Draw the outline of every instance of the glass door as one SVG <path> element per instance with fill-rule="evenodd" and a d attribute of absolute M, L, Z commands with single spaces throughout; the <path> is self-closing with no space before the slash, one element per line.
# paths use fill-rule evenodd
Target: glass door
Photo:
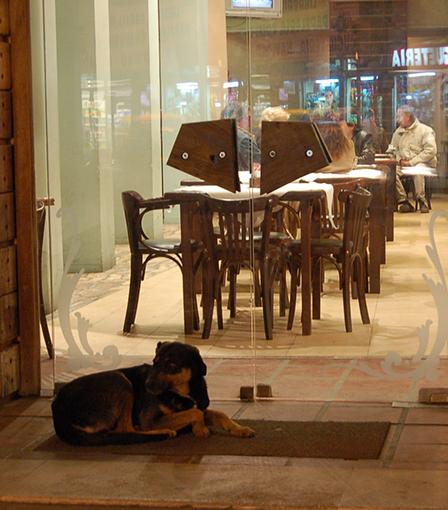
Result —
<path fill-rule="evenodd" d="M 387 34 L 377 10 L 384 8 L 384 16 L 402 16 L 403 2 L 300 2 L 296 1 L 246 2 L 163 0 L 56 1 L 44 1 L 42 11 L 32 6 L 36 26 L 35 37 L 45 51 L 36 58 L 36 94 L 40 94 L 35 116 L 42 129 L 36 137 L 36 176 L 39 195 L 55 199 L 48 212 L 43 271 L 46 308 L 56 355 L 52 361 L 42 347 L 43 389 L 51 393 L 56 385 L 88 372 L 151 362 L 159 341 L 181 341 L 197 346 L 207 363 L 211 399 L 274 399 L 366 401 L 417 400 L 420 385 L 435 383 L 447 352 L 443 310 L 446 305 L 446 238 L 440 225 L 446 203 L 444 187 L 434 188 L 432 215 L 395 216 L 395 240 L 385 244 L 385 257 L 380 265 L 381 291 L 367 296 L 371 324 L 362 324 L 355 299 L 352 303 L 353 333 L 346 333 L 337 271 L 326 268 L 321 297 L 321 319 L 312 321 L 312 335 L 303 335 L 300 298 L 292 329 L 287 329 L 287 314 L 279 314 L 280 279 L 274 283 L 274 339 L 266 340 L 253 274 L 244 268 L 237 275 L 237 313 L 232 318 L 227 307 L 229 279 L 222 284 L 224 328 L 219 330 L 215 319 L 209 339 L 202 339 L 201 330 L 185 335 L 181 271 L 175 264 L 160 258 L 147 265 L 134 325 L 129 333 L 123 332 L 130 282 L 130 251 L 121 193 L 130 189 L 149 199 L 181 188 L 192 176 L 171 167 L 167 162 L 182 124 L 218 120 L 229 105 L 243 107 L 238 132 L 253 144 L 248 154 L 249 168 L 240 176 L 249 196 L 257 194 L 249 178 L 258 176 L 257 146 L 260 142 L 262 120 L 287 120 L 291 122 L 336 122 L 347 98 L 352 96 L 353 72 L 375 79 L 362 81 L 361 93 L 362 111 L 373 107 L 390 140 L 396 124 L 392 92 L 393 75 L 385 63 L 386 50 L 369 60 L 368 40 L 359 39 L 359 23 L 368 23 L 372 32 Z M 178 207 L 150 215 L 147 227 L 150 238 L 176 239 L 181 235 L 181 215 Z M 293 231 L 292 237 L 300 237 L 300 226 Z M 287 271 L 287 297 L 291 286 Z M 391 392 L 385 395 L 385 380 Z"/>

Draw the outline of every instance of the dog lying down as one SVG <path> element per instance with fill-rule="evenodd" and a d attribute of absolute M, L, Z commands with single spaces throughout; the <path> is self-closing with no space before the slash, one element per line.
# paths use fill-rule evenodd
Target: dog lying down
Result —
<path fill-rule="evenodd" d="M 196 347 L 178 342 L 159 342 L 152 365 L 145 364 L 134 367 L 101 372 L 81 377 L 72 381 L 61 388 L 52 404 L 53 421 L 56 433 L 62 440 L 73 445 L 87 445 L 124 444 L 153 441 L 176 436 L 178 431 L 191 425 L 194 436 L 205 437 L 211 434 L 206 425 L 221 427 L 233 435 L 240 437 L 250 437 L 254 435 L 253 429 L 239 425 L 222 412 L 208 409 L 209 399 L 205 378 L 207 368 Z"/>

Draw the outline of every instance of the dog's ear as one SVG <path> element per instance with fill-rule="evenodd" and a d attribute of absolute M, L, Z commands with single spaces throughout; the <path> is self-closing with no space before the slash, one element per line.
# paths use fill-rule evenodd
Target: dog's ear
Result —
<path fill-rule="evenodd" d="M 203 360 L 201 356 L 198 348 L 194 347 L 194 363 L 196 370 L 196 374 L 201 376 L 205 376 L 207 373 L 207 367 Z"/>
<path fill-rule="evenodd" d="M 162 346 L 170 342 L 165 342 L 159 341 L 157 344 L 155 352 L 156 354 L 157 355 Z"/>
<path fill-rule="evenodd" d="M 200 373 L 203 377 L 204 376 L 207 374 L 207 367 L 205 363 L 204 363 L 202 359 L 200 361 Z"/>

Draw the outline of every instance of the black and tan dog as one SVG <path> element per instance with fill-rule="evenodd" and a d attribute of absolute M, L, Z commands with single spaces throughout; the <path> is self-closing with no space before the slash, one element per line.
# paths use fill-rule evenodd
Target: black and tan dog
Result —
<path fill-rule="evenodd" d="M 81 377 L 63 386 L 52 403 L 54 427 L 58 436 L 68 443 L 75 445 L 125 444 L 149 441 L 176 436 L 178 431 L 188 426 L 192 427 L 193 435 L 207 437 L 210 433 L 207 425 L 220 426 L 234 436 L 250 437 L 255 434 L 250 428 L 240 426 L 224 413 L 208 409 L 209 400 L 205 378 L 207 368 L 196 347 L 178 342 L 160 342 L 157 347 L 155 358 L 152 365 L 145 364 L 133 367 L 97 373 Z"/>

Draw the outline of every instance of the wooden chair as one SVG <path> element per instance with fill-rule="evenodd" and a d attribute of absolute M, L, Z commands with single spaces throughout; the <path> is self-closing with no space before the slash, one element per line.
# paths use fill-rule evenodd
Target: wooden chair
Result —
<path fill-rule="evenodd" d="M 193 267 L 185 267 L 182 260 L 180 239 L 171 238 L 161 239 L 149 239 L 144 230 L 143 220 L 146 214 L 152 211 L 168 209 L 178 204 L 178 201 L 161 198 L 144 199 L 139 193 L 133 191 L 123 191 L 122 199 L 125 215 L 131 255 L 131 265 L 130 286 L 127 309 L 123 329 L 124 333 L 129 333 L 135 320 L 141 285 L 148 262 L 158 257 L 164 257 L 176 263 L 182 271 L 191 271 L 195 274 L 202 260 L 203 243 L 192 239 L 191 246 L 193 253 L 199 254 Z M 194 302 L 195 329 L 199 329 L 199 319 L 196 302 Z"/>
<path fill-rule="evenodd" d="M 364 186 L 364 180 L 362 179 L 339 180 L 333 179 L 334 180 L 317 179 L 316 182 L 330 182 L 333 186 L 333 194 L 334 198 L 332 206 L 332 222 L 330 219 L 329 215 L 322 215 L 321 230 L 321 237 L 327 237 L 342 238 L 344 229 L 345 207 L 345 202 L 341 202 L 337 198 L 342 190 L 350 191 L 350 192 L 354 191 L 358 188 Z"/>
<path fill-rule="evenodd" d="M 425 187 L 425 198 L 427 203 L 430 210 L 433 208 L 431 203 L 433 191 L 438 188 L 438 173 L 435 171 L 433 175 L 424 175 Z M 404 188 L 407 194 L 411 193 L 414 197 L 415 190 L 414 186 L 413 175 L 406 175 L 404 174 L 400 176 Z M 419 210 L 420 206 L 419 200 L 414 200 L 414 204 L 415 210 Z"/>
<path fill-rule="evenodd" d="M 334 198 L 332 206 L 332 215 L 331 220 L 329 214 L 322 214 L 321 229 L 321 237 L 326 238 L 331 238 L 342 239 L 344 230 L 345 206 L 345 202 L 337 199 L 341 191 L 353 192 L 360 187 L 364 187 L 365 181 L 361 178 L 357 179 L 343 180 L 332 180 Z M 366 293 L 368 290 L 368 253 L 365 249 L 365 285 Z M 369 224 L 367 221 L 364 231 L 365 245 L 368 246 L 369 240 Z M 320 301 L 316 297 L 314 306 L 315 310 L 314 315 L 320 316 Z M 321 265 L 321 291 L 323 288 L 323 280 L 324 276 L 322 263 Z M 356 296 L 356 286 L 353 284 L 353 295 Z M 329 182 L 324 179 L 318 179 L 317 182 Z"/>
<path fill-rule="evenodd" d="M 270 245 L 270 231 L 273 207 L 278 203 L 278 198 L 273 196 L 264 196 L 253 199 L 237 200 L 223 200 L 206 197 L 201 205 L 201 219 L 205 242 L 206 255 L 203 266 L 203 293 L 204 321 L 203 338 L 208 338 L 210 334 L 215 300 L 217 305 L 218 328 L 223 330 L 221 284 L 228 269 L 230 274 L 230 288 L 229 295 L 231 315 L 235 317 L 236 275 L 240 267 L 246 267 L 254 272 L 256 264 L 260 266 L 261 295 L 266 339 L 273 339 L 273 300 L 272 291 L 277 265 L 279 251 L 277 246 Z M 254 238 L 253 232 L 254 222 L 254 217 L 261 221 L 261 237 Z"/>
<path fill-rule="evenodd" d="M 296 233 L 300 226 L 299 212 L 291 204 L 279 201 L 277 205 L 273 208 L 270 231 L 270 244 L 276 246 L 279 250 L 278 272 L 277 277 L 279 284 L 279 294 L 280 316 L 285 316 L 285 311 L 288 306 L 286 290 L 286 274 L 287 270 L 286 259 L 284 255 L 284 247 L 287 242 L 295 239 Z M 261 297 L 261 287 L 259 273 L 259 268 L 256 260 L 255 283 L 255 306 L 262 306 Z M 263 225 L 254 230 L 254 238 L 255 242 L 260 242 L 263 235 Z"/>
<path fill-rule="evenodd" d="M 340 286 L 342 290 L 345 327 L 347 332 L 352 332 L 351 309 L 350 299 L 352 283 L 356 284 L 356 294 L 359 304 L 362 321 L 365 325 L 370 323 L 366 302 L 365 291 L 366 255 L 365 229 L 367 218 L 367 211 L 372 199 L 371 193 L 363 188 L 349 192 L 344 190 L 339 193 L 337 199 L 344 204 L 344 223 L 342 239 L 336 238 L 327 238 L 312 239 L 311 248 L 311 254 L 313 261 L 313 279 L 320 275 L 315 273 L 320 270 L 320 263 L 321 259 L 330 261 L 338 270 Z M 296 302 L 297 288 L 299 282 L 300 260 L 301 247 L 299 239 L 286 244 L 289 255 L 289 260 L 291 275 L 291 289 L 290 306 L 287 329 L 292 329 L 294 318 Z M 314 287 L 314 292 L 320 294 L 320 284 Z"/>

